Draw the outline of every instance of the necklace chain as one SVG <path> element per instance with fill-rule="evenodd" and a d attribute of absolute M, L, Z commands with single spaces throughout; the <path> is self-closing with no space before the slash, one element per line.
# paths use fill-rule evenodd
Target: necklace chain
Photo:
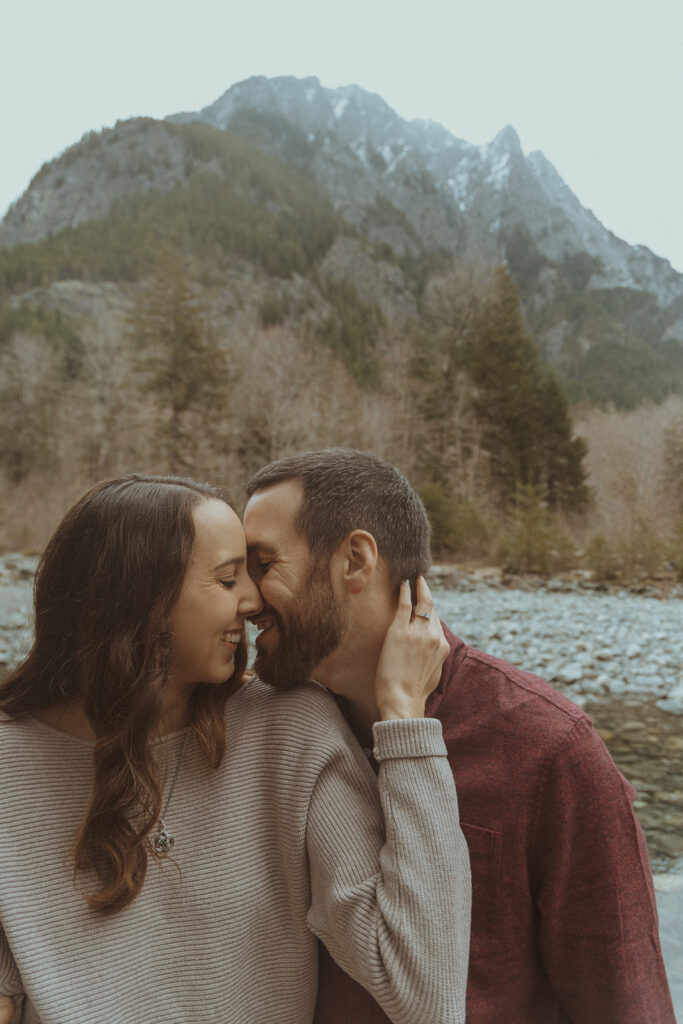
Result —
<path fill-rule="evenodd" d="M 150 840 L 151 847 L 156 854 L 162 857 L 168 856 L 174 847 L 175 837 L 166 827 L 164 817 L 168 812 L 190 733 L 189 727 L 186 732 L 169 789 L 165 807 Z"/>

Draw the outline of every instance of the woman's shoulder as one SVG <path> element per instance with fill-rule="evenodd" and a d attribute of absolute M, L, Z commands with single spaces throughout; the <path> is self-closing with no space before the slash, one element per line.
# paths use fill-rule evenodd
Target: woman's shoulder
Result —
<path fill-rule="evenodd" d="M 0 722 L 0 843 L 16 841 L 16 832 L 7 832 L 8 827 L 25 829 L 29 833 L 52 814 L 58 812 L 62 815 L 78 814 L 86 797 L 92 762 L 92 750 L 83 742 L 44 725 L 32 717 L 16 719 L 3 717 Z"/>
<path fill-rule="evenodd" d="M 37 769 L 42 767 L 61 766 L 67 754 L 90 760 L 92 743 L 47 725 L 31 715 L 16 719 L 0 712 L 0 762 L 7 767 L 22 762 L 27 762 Z"/>
<path fill-rule="evenodd" d="M 290 733 L 304 731 L 308 738 L 317 737 L 332 745 L 336 741 L 348 742 L 349 729 L 333 696 L 324 686 L 311 680 L 284 691 L 274 688 L 255 675 L 248 679 L 238 693 L 240 707 L 244 715 L 256 715 L 263 721 L 267 721 L 271 729 L 275 730 L 280 724 Z"/>
<path fill-rule="evenodd" d="M 334 697 L 324 686 L 310 679 L 287 690 L 279 690 L 262 680 L 258 675 L 254 674 L 247 679 L 238 693 L 246 703 L 261 706 L 271 714 L 299 709 L 305 713 L 325 715 L 334 717 L 340 713 Z"/>
<path fill-rule="evenodd" d="M 22 747 L 33 740 L 36 731 L 32 727 L 35 720 L 31 717 L 14 718 L 0 711 L 0 750 L 4 751 Z"/>

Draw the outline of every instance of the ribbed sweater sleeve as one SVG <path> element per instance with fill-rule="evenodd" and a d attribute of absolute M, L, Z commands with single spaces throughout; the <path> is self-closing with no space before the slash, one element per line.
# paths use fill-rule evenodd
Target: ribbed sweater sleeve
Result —
<path fill-rule="evenodd" d="M 338 748 L 318 778 L 309 807 L 307 838 L 312 896 L 308 924 L 342 967 L 368 990 L 396 1024 L 460 1024 L 464 1021 L 469 942 L 471 894 L 468 851 L 459 823 L 456 793 L 439 722 L 432 718 L 377 723 L 374 728 L 374 754 L 379 764 L 379 798 L 375 793 L 371 769 L 357 747 L 350 745 Z M 371 807 L 377 798 L 381 803 L 384 833 Z"/>
<path fill-rule="evenodd" d="M 0 995 L 15 996 L 23 991 L 21 979 L 7 942 L 4 930 L 0 927 Z"/>
<path fill-rule="evenodd" d="M 23 988 L 20 976 L 7 942 L 4 930 L 0 926 L 0 995 L 12 997 L 15 1003 L 15 1010 L 11 1020 L 11 1024 L 17 1024 L 21 1019 L 21 1010 L 19 997 L 23 994 Z"/>

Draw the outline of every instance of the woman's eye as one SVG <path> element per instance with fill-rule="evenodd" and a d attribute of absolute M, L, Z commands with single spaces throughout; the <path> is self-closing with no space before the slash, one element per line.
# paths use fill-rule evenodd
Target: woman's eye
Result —
<path fill-rule="evenodd" d="M 232 589 L 236 584 L 236 580 L 220 580 L 221 585 L 227 589 Z"/>

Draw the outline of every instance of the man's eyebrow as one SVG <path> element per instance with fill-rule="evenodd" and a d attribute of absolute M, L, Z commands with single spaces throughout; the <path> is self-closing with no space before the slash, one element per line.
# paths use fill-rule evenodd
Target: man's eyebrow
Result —
<path fill-rule="evenodd" d="M 267 555 L 275 555 L 277 550 L 275 546 L 265 543 L 258 542 L 250 545 L 248 545 L 248 553 L 262 552 Z"/>
<path fill-rule="evenodd" d="M 222 569 L 231 566 L 242 564 L 245 562 L 245 558 L 243 556 L 240 556 L 228 559 L 216 566 L 213 570 L 213 572 L 217 572 Z"/>

